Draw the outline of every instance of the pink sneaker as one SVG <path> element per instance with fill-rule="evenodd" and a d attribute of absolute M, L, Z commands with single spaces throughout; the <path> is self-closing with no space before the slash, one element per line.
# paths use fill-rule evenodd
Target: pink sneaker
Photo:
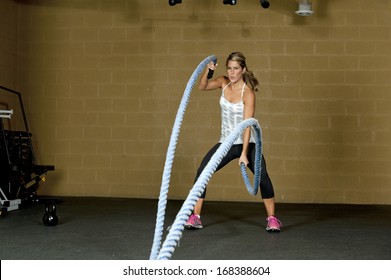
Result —
<path fill-rule="evenodd" d="M 266 230 L 269 232 L 280 232 L 281 230 L 282 224 L 283 223 L 274 216 L 270 216 L 266 219 L 267 221 L 267 225 Z"/>
<path fill-rule="evenodd" d="M 191 214 L 185 225 L 186 228 L 189 229 L 202 229 L 203 227 L 201 220 L 199 215 L 192 213 L 194 214 Z"/>

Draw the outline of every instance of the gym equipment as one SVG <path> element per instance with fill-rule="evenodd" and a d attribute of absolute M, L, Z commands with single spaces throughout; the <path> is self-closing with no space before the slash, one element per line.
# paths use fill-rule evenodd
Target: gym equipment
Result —
<path fill-rule="evenodd" d="M 57 225 L 58 221 L 58 218 L 56 214 L 57 207 L 55 202 L 54 201 L 50 201 L 46 203 L 45 208 L 45 214 L 43 217 L 43 224 L 46 226 L 53 226 Z"/>
<path fill-rule="evenodd" d="M 54 201 L 50 201 L 46 203 L 45 208 L 45 212 L 48 213 L 56 213 L 57 207 L 55 202 Z"/>
<path fill-rule="evenodd" d="M 210 61 L 215 61 L 216 57 L 212 55 L 203 60 L 194 71 L 188 82 L 177 113 L 172 132 L 168 149 L 163 173 L 162 182 L 158 205 L 158 210 L 154 238 L 150 258 L 152 260 L 165 260 L 170 259 L 182 235 L 185 223 L 192 212 L 196 203 L 222 159 L 228 152 L 237 138 L 243 133 L 244 129 L 251 126 L 255 136 L 256 144 L 256 148 L 254 172 L 254 184 L 252 189 L 250 183 L 245 166 L 241 166 L 242 175 L 249 193 L 255 195 L 257 192 L 260 180 L 262 150 L 261 129 L 258 121 L 252 118 L 242 121 L 230 134 L 220 146 L 200 175 L 190 192 L 182 207 L 178 213 L 174 222 L 170 229 L 165 241 L 161 244 L 163 232 L 164 219 L 172 165 L 180 128 L 187 105 L 193 88 L 199 75 Z"/>
<path fill-rule="evenodd" d="M 54 213 L 46 213 L 43 218 L 43 224 L 46 226 L 56 226 L 58 222 L 58 218 L 56 214 Z"/>
<path fill-rule="evenodd" d="M 0 176 L 0 207 L 5 208 L 9 211 L 18 209 L 20 204 L 25 201 L 37 202 L 37 190 L 40 182 L 45 181 L 47 172 L 54 170 L 54 166 L 50 165 L 37 165 L 35 155 L 31 139 L 32 135 L 29 130 L 22 100 L 20 93 L 6 87 L 0 86 L 1 99 L 0 100 L 0 106 L 6 106 L 5 110 L 0 110 L 0 167 L 1 171 Z M 24 126 L 24 129 L 12 130 L 13 126 L 20 128 Z M 15 106 L 12 110 L 8 110 L 9 105 Z M 11 123 L 11 115 L 13 120 L 16 114 L 16 120 Z"/>

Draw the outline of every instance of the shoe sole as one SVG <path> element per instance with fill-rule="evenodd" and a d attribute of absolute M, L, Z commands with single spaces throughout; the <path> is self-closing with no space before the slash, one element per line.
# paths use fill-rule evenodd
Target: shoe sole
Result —
<path fill-rule="evenodd" d="M 269 228 L 265 230 L 268 232 L 278 233 L 282 230 L 281 229 Z"/>
<path fill-rule="evenodd" d="M 188 225 L 185 225 L 185 228 L 188 229 L 202 229 L 203 228 L 202 224 L 201 226 Z"/>

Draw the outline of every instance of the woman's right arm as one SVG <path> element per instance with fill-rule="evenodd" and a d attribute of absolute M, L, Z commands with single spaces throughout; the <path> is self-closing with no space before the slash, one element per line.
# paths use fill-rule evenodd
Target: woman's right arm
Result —
<path fill-rule="evenodd" d="M 214 70 L 216 69 L 216 65 L 212 62 L 210 62 L 207 66 L 200 80 L 199 79 L 199 84 L 198 86 L 199 90 L 205 90 L 203 91 L 209 90 L 213 90 L 218 88 L 222 88 L 223 83 L 225 82 L 225 78 L 223 77 L 216 77 L 218 78 L 212 80 L 207 78 L 209 70 Z"/>

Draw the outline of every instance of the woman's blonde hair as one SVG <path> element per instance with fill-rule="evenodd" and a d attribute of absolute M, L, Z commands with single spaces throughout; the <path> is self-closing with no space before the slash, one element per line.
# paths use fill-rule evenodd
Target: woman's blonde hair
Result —
<path fill-rule="evenodd" d="M 241 67 L 246 69 L 246 70 L 243 74 L 243 78 L 245 83 L 254 91 L 258 91 L 259 82 L 255 76 L 252 71 L 249 70 L 246 64 L 246 57 L 240 52 L 232 52 L 228 57 L 226 61 L 226 66 L 228 66 L 228 62 L 230 61 L 234 61 L 238 62 Z"/>

